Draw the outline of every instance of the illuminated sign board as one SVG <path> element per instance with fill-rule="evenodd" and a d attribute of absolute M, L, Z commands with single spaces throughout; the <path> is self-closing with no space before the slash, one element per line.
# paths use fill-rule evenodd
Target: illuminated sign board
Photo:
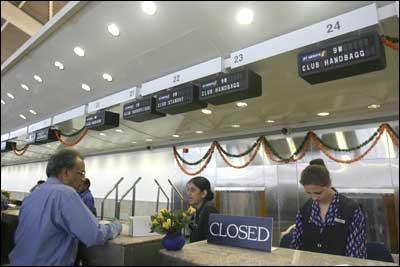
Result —
<path fill-rule="evenodd" d="M 34 144 L 36 140 L 36 132 L 32 132 L 34 133 L 29 133 L 26 138 L 26 140 L 25 140 L 27 144 Z"/>
<path fill-rule="evenodd" d="M 201 101 L 199 101 L 199 88 L 195 85 L 190 83 L 177 87 L 171 88 L 164 92 L 159 93 L 156 98 L 156 110 L 161 113 L 174 114 L 182 113 L 190 111 L 207 107 L 208 104 Z"/>
<path fill-rule="evenodd" d="M 386 67 L 386 61 L 384 48 L 380 40 L 378 33 L 374 32 L 363 34 L 346 38 L 334 39 L 327 46 L 309 52 L 298 54 L 298 72 L 300 77 L 312 84 L 320 83 L 366 73 L 383 69 Z"/>
<path fill-rule="evenodd" d="M 123 106 L 123 117 L 124 119 L 133 121 L 137 122 L 141 122 L 158 118 L 163 117 L 166 115 L 164 113 L 156 112 L 156 99 L 153 97 L 149 97 L 142 99 L 138 100 L 128 103 Z"/>
<path fill-rule="evenodd" d="M 88 115 L 85 120 L 85 127 L 89 129 L 97 131 L 101 131 L 109 129 L 118 127 L 119 125 L 119 114 L 104 110 L 102 111 L 98 111 L 96 114 Z"/>
<path fill-rule="evenodd" d="M 44 129 L 39 130 L 36 132 L 36 136 L 35 143 L 43 144 L 46 143 L 57 141 L 56 132 L 57 131 L 56 129 L 46 128 Z"/>
<path fill-rule="evenodd" d="M 261 96 L 262 90 L 261 77 L 257 74 L 249 70 L 244 70 L 240 71 L 219 75 L 214 78 L 203 80 L 200 84 L 200 100 L 216 105 L 223 104 L 254 97 Z"/>
<path fill-rule="evenodd" d="M 5 141 L 6 142 L 1 142 L 1 152 L 5 152 L 14 150 L 15 147 L 16 149 L 16 144 L 15 142 Z"/>

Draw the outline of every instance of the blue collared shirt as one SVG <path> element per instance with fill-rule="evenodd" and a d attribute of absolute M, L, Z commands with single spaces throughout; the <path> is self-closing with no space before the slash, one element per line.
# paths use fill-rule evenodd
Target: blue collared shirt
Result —
<path fill-rule="evenodd" d="M 104 244 L 106 240 L 111 239 L 118 232 L 117 228 L 114 224 L 106 225 L 99 225 L 97 220 L 85 205 L 76 191 L 71 187 L 63 184 L 59 179 L 50 177 L 47 181 L 30 194 L 24 201 L 20 210 L 18 226 L 15 235 L 15 247 L 9 255 L 10 265 L 67 265 L 72 266 L 76 259 L 78 247 L 78 240 L 82 241 L 87 247 Z"/>
<path fill-rule="evenodd" d="M 94 200 L 93 196 L 90 191 L 91 190 L 87 190 L 79 194 L 85 204 L 92 212 L 95 216 L 97 216 L 97 212 L 94 204 Z"/>

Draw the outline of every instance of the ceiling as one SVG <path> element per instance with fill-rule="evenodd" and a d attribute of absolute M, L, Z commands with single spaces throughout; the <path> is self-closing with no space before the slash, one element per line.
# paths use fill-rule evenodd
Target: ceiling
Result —
<path fill-rule="evenodd" d="M 1 105 L 1 134 L 26 126 L 119 91 L 219 56 L 227 58 L 232 52 L 366 5 L 371 2 L 267 2 L 194 2 L 190 3 L 166 2 L 157 3 L 158 9 L 154 17 L 147 16 L 140 10 L 140 2 L 93 2 L 85 5 L 43 42 L 3 73 L 2 67 L 1 98 L 6 101 L 6 105 Z M 306 47 L 246 66 L 262 76 L 263 95 L 246 101 L 248 108 L 238 108 L 234 103 L 217 106 L 209 105 L 213 115 L 204 115 L 199 110 L 139 123 L 121 120 L 122 134 L 112 129 L 104 132 L 107 136 L 100 136 L 99 132 L 89 131 L 87 136 L 75 147 L 86 154 L 91 154 L 144 148 L 150 144 L 156 146 L 188 143 L 277 130 L 283 127 L 313 126 L 367 119 L 394 117 L 398 120 L 399 98 L 398 53 L 386 47 L 387 69 L 312 86 L 297 76 L 297 54 L 307 48 Z M 30 146 L 23 157 L 16 157 L 13 152 L 2 153 L 2 165 L 45 159 L 59 147 L 59 142 L 46 145 Z M 248 6 L 256 12 L 253 24 L 243 27 L 236 24 L 232 16 L 240 6 Z M 381 23 L 378 28 L 381 33 L 398 37 L 399 27 L 397 18 L 389 18 Z M 74 132 L 84 126 L 84 116 L 57 125 L 66 133 Z M 119 24 L 121 34 L 117 39 L 109 35 L 106 28 L 109 22 Z M 75 45 L 83 46 L 87 54 L 82 58 L 75 56 L 72 50 Z M 52 66 L 55 59 L 63 62 L 66 70 L 58 71 Z M 100 75 L 105 72 L 112 74 L 114 81 L 110 83 L 105 82 Z M 40 74 L 44 81 L 41 85 L 32 79 L 33 74 Z M 91 85 L 91 92 L 83 91 L 80 87 L 81 82 Z M 376 110 L 366 109 L 369 104 L 380 104 L 381 108 Z M 319 117 L 315 115 L 323 111 L 331 112 L 330 117 Z M 17 142 L 19 147 L 24 146 L 24 136 L 20 136 Z M 27 84 L 31 90 L 26 91 L 20 87 L 21 83 Z M 109 109 L 121 113 L 121 105 Z M 16 97 L 12 100 L 5 95 L 9 91 Z M 38 113 L 35 117 L 29 113 L 28 109 L 33 109 Z M 22 120 L 17 116 L 22 113 L 28 120 Z M 275 120 L 274 124 L 267 124 L 265 120 Z M 241 128 L 232 128 L 231 124 L 239 124 Z M 203 130 L 204 134 L 193 134 L 197 130 Z M 181 138 L 173 138 L 171 134 L 179 134 Z M 153 142 L 146 142 L 145 138 L 152 138 Z M 390 3 L 381 1 L 378 6 Z"/>
<path fill-rule="evenodd" d="M 68 1 L 2 1 L 1 33 L 1 65 L 12 55 L 32 36 L 63 8 Z"/>

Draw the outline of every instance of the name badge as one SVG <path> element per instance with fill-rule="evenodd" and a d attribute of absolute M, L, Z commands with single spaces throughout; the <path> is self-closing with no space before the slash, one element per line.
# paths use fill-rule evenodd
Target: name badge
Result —
<path fill-rule="evenodd" d="M 338 223 L 345 224 L 346 222 L 347 221 L 337 218 L 335 218 L 334 221 Z"/>

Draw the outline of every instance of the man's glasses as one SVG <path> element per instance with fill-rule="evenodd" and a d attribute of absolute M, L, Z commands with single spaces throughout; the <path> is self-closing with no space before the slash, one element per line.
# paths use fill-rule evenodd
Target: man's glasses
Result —
<path fill-rule="evenodd" d="M 85 171 L 77 171 L 74 173 L 76 173 L 82 176 L 83 177 L 85 177 L 86 173 Z"/>

